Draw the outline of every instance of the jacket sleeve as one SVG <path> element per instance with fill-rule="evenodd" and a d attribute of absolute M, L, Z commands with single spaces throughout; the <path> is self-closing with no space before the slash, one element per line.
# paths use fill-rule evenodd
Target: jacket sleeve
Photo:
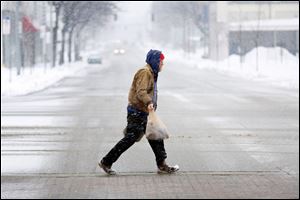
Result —
<path fill-rule="evenodd" d="M 146 105 L 150 104 L 153 101 L 147 92 L 149 83 L 151 79 L 151 75 L 146 71 L 142 70 L 144 71 L 141 71 L 136 82 L 136 90 L 137 98 L 141 101 Z"/>

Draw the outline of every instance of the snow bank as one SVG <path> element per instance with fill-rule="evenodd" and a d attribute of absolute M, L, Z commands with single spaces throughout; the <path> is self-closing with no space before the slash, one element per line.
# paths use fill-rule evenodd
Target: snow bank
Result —
<path fill-rule="evenodd" d="M 181 63 L 186 66 L 202 69 L 206 68 L 215 70 L 218 72 L 225 73 L 232 76 L 236 76 L 241 77 L 252 80 L 265 82 L 271 84 L 288 88 L 299 89 L 299 58 L 291 54 L 286 50 L 278 47 L 276 48 L 270 48 L 258 47 L 260 48 L 254 49 L 247 54 L 241 58 L 237 55 L 232 55 L 228 58 L 222 61 L 217 62 L 207 59 L 202 58 L 203 53 L 200 51 L 198 51 L 194 54 L 186 55 L 183 51 L 167 50 L 164 51 L 172 63 L 173 62 L 177 62 Z"/>
<path fill-rule="evenodd" d="M 85 73 L 84 67 L 87 65 L 83 62 L 77 62 L 75 63 L 67 64 L 60 66 L 56 66 L 55 68 L 51 68 L 48 64 L 48 68 L 45 69 L 44 65 L 38 65 L 33 68 L 27 68 L 23 69 L 20 76 L 16 76 L 17 73 L 15 67 L 10 71 L 10 70 L 1 66 L 1 96 L 14 96 L 23 95 L 37 91 L 41 90 L 52 85 L 56 83 L 63 78 L 73 75 L 77 73 Z"/>

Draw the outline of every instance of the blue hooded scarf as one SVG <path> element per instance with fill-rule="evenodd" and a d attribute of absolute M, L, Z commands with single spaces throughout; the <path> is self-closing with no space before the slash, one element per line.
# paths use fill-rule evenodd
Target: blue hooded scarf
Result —
<path fill-rule="evenodd" d="M 146 63 L 150 65 L 154 73 L 154 95 L 152 100 L 154 105 L 154 109 L 156 110 L 157 106 L 157 80 L 159 71 L 159 67 L 161 51 L 157 50 L 153 50 L 151 49 L 148 53 L 146 59 Z"/>
<path fill-rule="evenodd" d="M 159 70 L 160 57 L 161 51 L 157 50 L 152 50 L 152 49 L 147 53 L 146 62 L 146 63 L 150 65 L 154 73 L 154 75 L 155 83 L 157 81 Z"/>

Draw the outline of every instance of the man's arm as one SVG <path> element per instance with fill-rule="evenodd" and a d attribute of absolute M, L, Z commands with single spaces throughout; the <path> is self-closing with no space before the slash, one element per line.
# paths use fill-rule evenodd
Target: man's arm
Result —
<path fill-rule="evenodd" d="M 147 94 L 148 87 L 151 77 L 151 75 L 146 72 L 148 71 L 141 71 L 139 75 L 138 76 L 138 80 L 136 82 L 136 90 L 138 99 L 143 102 L 146 106 L 148 106 L 152 104 L 152 108 L 153 107 L 152 100 L 148 93 Z"/>

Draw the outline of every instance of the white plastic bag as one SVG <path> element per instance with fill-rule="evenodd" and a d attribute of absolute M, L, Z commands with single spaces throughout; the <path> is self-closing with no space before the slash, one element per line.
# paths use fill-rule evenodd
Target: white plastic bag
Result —
<path fill-rule="evenodd" d="M 146 134 L 145 134 L 147 139 L 152 140 L 158 140 L 165 139 L 169 138 L 169 134 L 167 128 L 164 124 L 158 117 L 154 111 L 150 111 L 149 113 L 148 120 L 146 128 Z"/>

